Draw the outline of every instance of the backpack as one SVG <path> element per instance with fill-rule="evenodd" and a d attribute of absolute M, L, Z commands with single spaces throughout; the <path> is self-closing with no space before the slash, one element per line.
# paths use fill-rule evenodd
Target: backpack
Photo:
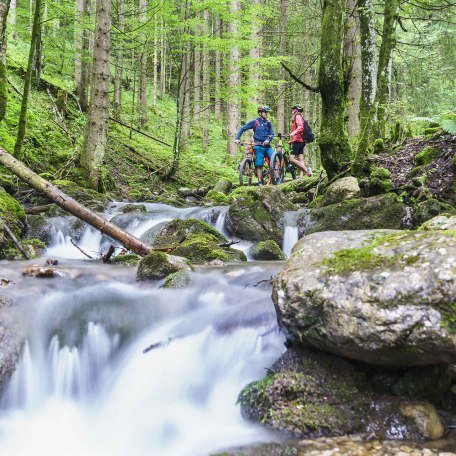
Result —
<path fill-rule="evenodd" d="M 314 141 L 315 140 L 315 136 L 311 129 L 311 128 L 308 122 L 303 117 L 304 125 L 304 130 L 301 135 L 304 142 L 306 143 L 310 143 Z"/>

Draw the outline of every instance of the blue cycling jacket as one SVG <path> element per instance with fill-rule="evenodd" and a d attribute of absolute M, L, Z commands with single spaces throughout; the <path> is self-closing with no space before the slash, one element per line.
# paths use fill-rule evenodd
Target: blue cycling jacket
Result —
<path fill-rule="evenodd" d="M 236 140 L 239 140 L 244 132 L 251 129 L 254 130 L 254 142 L 262 143 L 267 140 L 270 141 L 274 136 L 274 130 L 271 121 L 267 119 L 263 119 L 261 116 L 256 119 L 252 120 L 240 128 L 236 136 Z"/>

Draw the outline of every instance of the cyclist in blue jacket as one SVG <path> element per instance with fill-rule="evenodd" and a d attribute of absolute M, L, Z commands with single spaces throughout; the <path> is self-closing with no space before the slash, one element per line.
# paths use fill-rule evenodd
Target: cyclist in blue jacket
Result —
<path fill-rule="evenodd" d="M 248 130 L 254 130 L 255 167 L 258 180 L 258 186 L 263 184 L 262 180 L 263 166 L 266 154 L 270 160 L 274 151 L 271 145 L 271 141 L 274 136 L 274 130 L 271 121 L 266 118 L 271 109 L 267 106 L 258 106 L 258 117 L 252 120 L 240 128 L 236 136 L 235 141 L 238 145 L 240 143 L 240 139 L 243 133 Z"/>

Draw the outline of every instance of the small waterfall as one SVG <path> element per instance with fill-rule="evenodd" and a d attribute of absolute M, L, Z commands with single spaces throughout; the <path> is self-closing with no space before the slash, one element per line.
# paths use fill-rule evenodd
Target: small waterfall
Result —
<path fill-rule="evenodd" d="M 283 245 L 282 249 L 286 256 L 289 257 L 292 249 L 295 244 L 298 240 L 299 236 L 298 231 L 297 219 L 298 215 L 298 211 L 292 211 L 284 213 L 284 232 Z"/>

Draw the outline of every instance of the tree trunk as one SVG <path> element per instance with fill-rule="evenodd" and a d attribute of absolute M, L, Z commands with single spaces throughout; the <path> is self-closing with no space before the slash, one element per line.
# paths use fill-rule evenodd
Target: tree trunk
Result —
<path fill-rule="evenodd" d="M 260 103 L 259 80 L 260 79 L 259 74 L 260 68 L 259 64 L 260 52 L 260 34 L 261 24 L 260 20 L 261 14 L 261 9 L 260 7 L 262 0 L 252 0 L 251 4 L 252 8 L 251 31 L 250 42 L 251 40 L 249 55 L 250 58 L 249 75 L 250 90 L 252 94 L 250 98 L 250 103 L 255 105 L 255 109 Z"/>
<path fill-rule="evenodd" d="M 356 8 L 357 0 L 348 0 L 347 7 L 348 13 L 346 17 L 346 23 L 344 41 L 344 64 L 347 109 L 347 129 L 349 137 L 352 138 L 358 135 L 360 130 L 360 107 L 361 87 L 362 83 L 361 78 L 361 61 L 359 16 Z"/>
<path fill-rule="evenodd" d="M 89 90 L 90 68 L 90 57 L 89 55 L 91 43 L 91 39 L 89 27 L 89 23 L 91 14 L 91 0 L 83 0 L 83 18 L 82 25 L 83 29 L 82 34 L 81 63 L 81 69 L 80 82 L 77 88 L 77 93 L 79 100 L 80 107 L 83 112 L 87 112 L 89 103 Z"/>
<path fill-rule="evenodd" d="M 10 3 L 10 7 L 9 11 L 8 22 L 10 24 L 10 28 L 11 32 L 10 35 L 13 40 L 16 36 L 16 29 L 15 31 L 16 25 L 16 18 L 17 0 L 11 0 Z"/>
<path fill-rule="evenodd" d="M 221 114 L 221 98 L 220 94 L 221 80 L 221 52 L 216 49 L 214 58 L 215 62 L 214 63 L 215 70 L 214 83 L 214 115 L 216 121 L 220 120 Z M 214 34 L 216 39 L 219 40 L 221 35 L 221 21 L 218 15 L 215 21 L 215 27 Z"/>
<path fill-rule="evenodd" d="M 153 249 L 135 237 L 126 232 L 96 213 L 88 209 L 47 181 L 35 173 L 18 160 L 17 160 L 2 148 L 0 148 L 0 163 L 15 174 L 23 181 L 39 192 L 46 196 L 50 201 L 84 221 L 100 231 L 123 244 L 126 248 L 142 256 L 146 255 L 152 251 Z"/>
<path fill-rule="evenodd" d="M 191 114 L 190 105 L 190 44 L 188 39 L 184 47 L 184 53 L 182 57 L 181 73 L 179 79 L 179 102 L 182 103 L 178 107 L 178 111 L 179 113 L 177 121 L 176 121 L 179 127 L 175 129 L 180 133 L 176 134 L 175 142 L 179 145 L 174 149 L 179 152 L 181 147 L 186 148 L 188 145 L 188 141 L 190 133 L 190 118 Z M 188 19 L 188 12 L 189 6 L 187 1 L 181 5 L 184 26 L 182 30 L 183 35 L 189 35 L 189 28 L 187 23 Z"/>
<path fill-rule="evenodd" d="M 278 51 L 280 56 L 285 56 L 286 52 L 286 39 L 285 35 L 286 25 L 287 0 L 280 0 L 279 34 L 279 47 Z M 285 84 L 281 81 L 278 86 L 277 116 L 277 131 L 283 133 L 285 132 Z M 284 82 L 285 76 L 285 71 L 281 65 L 279 71 L 279 80 Z"/>
<path fill-rule="evenodd" d="M 90 108 L 86 129 L 85 140 L 81 156 L 81 164 L 88 180 L 94 189 L 99 189 L 100 169 L 103 161 L 107 139 L 107 123 L 109 115 L 109 94 L 110 72 L 110 41 L 111 19 L 111 0 L 97 0 L 96 23 L 93 57 L 92 90 Z"/>
<path fill-rule="evenodd" d="M 228 29 L 232 42 L 229 57 L 229 69 L 228 90 L 229 90 L 227 106 L 228 128 L 228 133 L 227 150 L 229 154 L 235 156 L 237 153 L 237 148 L 235 142 L 235 136 L 240 124 L 239 94 L 241 81 L 240 80 L 241 74 L 239 66 L 240 64 L 240 53 L 237 42 L 239 33 L 238 28 L 238 16 L 240 12 L 240 4 L 239 0 L 231 0 L 230 5 L 230 12 L 232 17 L 228 25 Z"/>
<path fill-rule="evenodd" d="M 319 85 L 322 103 L 322 116 L 319 142 L 322 163 L 327 173 L 329 179 L 331 179 L 342 171 L 350 161 L 350 148 L 345 123 L 345 100 L 343 82 L 342 53 L 344 22 L 344 15 L 346 7 L 346 0 L 324 0 L 321 33 L 321 50 L 319 74 Z"/>
<path fill-rule="evenodd" d="M 162 17 L 161 20 L 161 31 L 160 35 L 161 49 L 160 75 L 160 93 L 161 97 L 164 97 L 166 93 L 166 63 L 167 57 L 166 50 L 165 27 L 165 23 Z"/>
<path fill-rule="evenodd" d="M 35 11 L 33 21 L 31 41 L 28 59 L 28 64 L 24 81 L 24 88 L 22 96 L 21 110 L 18 125 L 17 139 L 16 140 L 14 151 L 15 156 L 21 159 L 22 153 L 22 149 L 26 128 L 26 122 L 28 102 L 32 78 L 33 63 L 35 55 L 36 45 L 39 34 L 39 30 L 41 26 L 41 19 L 42 5 L 41 0 L 35 0 Z"/>
<path fill-rule="evenodd" d="M 197 42 L 195 42 L 194 47 L 194 69 L 193 92 L 194 95 L 193 100 L 193 119 L 196 124 L 198 124 L 200 119 L 201 103 L 201 53 L 200 44 Z M 200 26 L 198 22 L 195 28 L 195 36 L 199 37 L 201 34 Z M 200 19 L 200 15 L 199 11 L 196 15 L 196 20 L 199 21 Z"/>
<path fill-rule="evenodd" d="M 10 7 L 10 0 L 0 2 L 0 122 L 3 120 L 6 114 L 8 93 L 7 80 L 6 57 L 7 37 L 6 32 L 8 12 Z"/>
<path fill-rule="evenodd" d="M 382 34 L 382 41 L 379 54 L 379 58 L 377 74 L 377 90 L 374 105 L 376 112 L 376 124 L 375 133 L 380 137 L 385 137 L 386 119 L 386 114 L 388 102 L 389 89 L 388 78 L 388 74 L 393 52 L 396 42 L 395 32 L 397 19 L 397 13 L 399 5 L 399 0 L 385 0 L 384 19 Z"/>
<path fill-rule="evenodd" d="M 153 47 L 154 45 L 153 56 L 153 94 L 152 105 L 155 107 L 157 103 L 158 85 L 158 29 L 156 20 L 156 16 L 154 19 L 154 40 Z"/>
<path fill-rule="evenodd" d="M 83 20 L 84 4 L 84 0 L 76 0 L 75 10 L 74 33 L 74 79 L 77 87 L 81 84 L 82 61 L 82 30 L 81 23 Z"/>
<path fill-rule="evenodd" d="M 115 65 L 114 93 L 114 99 L 113 108 L 115 116 L 118 117 L 120 116 L 121 107 L 122 103 L 122 88 L 123 66 L 123 48 L 121 45 L 120 48 L 116 50 Z M 125 29 L 125 0 L 118 0 L 118 27 L 120 32 L 123 33 Z M 121 37 L 119 41 L 122 43 L 124 37 Z"/>
<path fill-rule="evenodd" d="M 209 143 L 210 109 L 210 58 L 206 39 L 203 44 L 202 53 L 203 72 L 202 79 L 202 88 L 203 126 L 202 147 L 203 151 L 207 151 Z M 205 35 L 209 37 L 210 31 L 210 14 L 208 10 L 204 10 Z"/>
<path fill-rule="evenodd" d="M 140 60 L 138 94 L 139 127 L 144 127 L 147 123 L 147 87 L 146 83 L 147 77 L 147 37 L 144 31 L 141 34 L 142 50 Z M 146 14 L 148 5 L 147 0 L 139 0 L 139 12 L 140 22 L 144 27 L 147 19 Z"/>

